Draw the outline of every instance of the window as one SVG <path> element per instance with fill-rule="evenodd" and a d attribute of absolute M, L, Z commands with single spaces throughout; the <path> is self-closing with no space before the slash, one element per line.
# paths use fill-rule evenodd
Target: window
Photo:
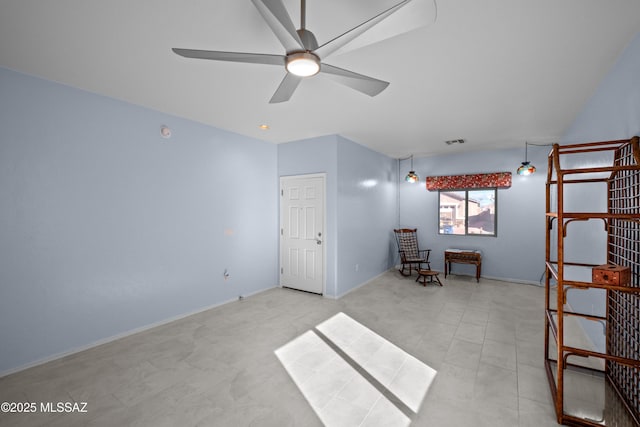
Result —
<path fill-rule="evenodd" d="M 496 218 L 497 188 L 491 188 L 472 190 L 439 190 L 439 234 L 468 235 L 475 235 L 496 236 Z"/>

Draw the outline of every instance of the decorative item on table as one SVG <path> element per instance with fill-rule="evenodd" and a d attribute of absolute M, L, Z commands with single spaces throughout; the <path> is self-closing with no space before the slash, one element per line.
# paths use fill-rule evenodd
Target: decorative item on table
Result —
<path fill-rule="evenodd" d="M 598 284 L 610 285 L 625 286 L 629 285 L 630 281 L 630 268 L 627 266 L 623 266 L 612 264 L 606 264 L 593 267 L 592 272 L 592 282 Z"/>

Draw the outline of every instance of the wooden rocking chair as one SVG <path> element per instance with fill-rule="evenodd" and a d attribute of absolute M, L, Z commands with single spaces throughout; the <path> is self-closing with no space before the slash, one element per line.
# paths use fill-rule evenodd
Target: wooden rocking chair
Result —
<path fill-rule="evenodd" d="M 421 264 L 426 264 L 426 269 L 431 270 L 429 259 L 431 249 L 421 250 L 419 249 L 417 237 L 417 229 L 394 229 L 395 234 L 401 261 L 402 267 L 399 271 L 404 276 L 409 276 L 415 268 L 416 271 L 423 269 Z M 407 266 L 409 270 L 408 274 L 404 273 Z"/>

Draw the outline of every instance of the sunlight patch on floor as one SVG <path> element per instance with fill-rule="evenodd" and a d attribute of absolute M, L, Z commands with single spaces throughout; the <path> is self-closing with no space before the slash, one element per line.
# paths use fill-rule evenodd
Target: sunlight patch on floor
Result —
<path fill-rule="evenodd" d="M 408 426 L 411 422 L 411 416 L 417 412 L 435 376 L 436 371 L 369 329 L 343 313 L 338 313 L 312 330 L 305 332 L 274 352 L 302 393 L 325 425 L 329 427 L 352 425 L 360 426 L 381 425 Z"/>

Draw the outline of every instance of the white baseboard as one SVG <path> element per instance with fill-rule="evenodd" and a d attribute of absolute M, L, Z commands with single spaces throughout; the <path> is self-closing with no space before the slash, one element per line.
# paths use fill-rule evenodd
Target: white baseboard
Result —
<path fill-rule="evenodd" d="M 540 287 L 545 286 L 538 281 L 534 281 L 519 279 L 507 278 L 499 277 L 487 276 L 481 275 L 481 279 L 483 278 L 493 280 L 514 283 L 532 285 L 538 286 Z"/>
<path fill-rule="evenodd" d="M 332 296 L 328 296 L 328 298 L 337 299 L 339 299 L 360 288 L 368 284 L 372 281 L 380 277 L 389 271 L 390 271 L 396 268 L 394 266 L 393 268 L 386 270 L 362 283 L 347 291 L 334 297 Z"/>
<path fill-rule="evenodd" d="M 160 326 L 206 311 L 226 304 L 239 301 L 240 298 L 235 298 L 197 309 L 186 313 L 181 314 L 146 325 L 95 341 L 88 344 L 77 347 L 39 359 L 35 361 L 1 372 L 0 373 L 0 378 L 15 373 L 59 359 L 74 354 L 136 334 Z M 242 296 L 242 299 L 264 292 L 275 287 L 272 287 L 256 291 Z"/>

